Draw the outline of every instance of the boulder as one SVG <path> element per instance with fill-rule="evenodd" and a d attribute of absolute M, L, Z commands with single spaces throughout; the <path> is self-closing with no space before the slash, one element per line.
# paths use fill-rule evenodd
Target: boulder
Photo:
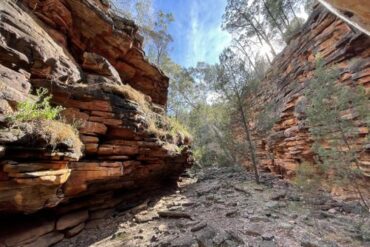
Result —
<path fill-rule="evenodd" d="M 89 215 L 87 210 L 83 210 L 81 211 L 73 212 L 62 216 L 57 220 L 56 225 L 56 230 L 63 230 L 65 229 L 74 227 L 86 221 L 87 220 Z"/>

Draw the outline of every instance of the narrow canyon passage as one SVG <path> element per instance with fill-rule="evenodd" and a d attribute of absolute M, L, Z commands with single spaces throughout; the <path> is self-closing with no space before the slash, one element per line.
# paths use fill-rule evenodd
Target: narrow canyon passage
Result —
<path fill-rule="evenodd" d="M 101 247 L 111 246 L 142 247 L 235 247 L 239 246 L 268 247 L 370 247 L 370 38 L 367 34 L 370 21 L 370 0 L 201 0 L 0 0 L 0 247 Z"/>
<path fill-rule="evenodd" d="M 261 246 L 265 247 L 280 246 L 304 246 L 308 247 L 341 246 L 367 246 L 360 239 L 370 237 L 370 220 L 361 216 L 361 207 L 355 203 L 340 203 L 323 194 L 319 197 L 312 196 L 310 201 L 304 201 L 302 194 L 295 188 L 284 181 L 268 174 L 262 174 L 262 184 L 258 185 L 253 181 L 253 174 L 238 168 L 214 168 L 201 171 L 195 176 L 180 177 L 178 190 L 165 192 L 161 197 L 152 197 L 130 209 L 123 211 L 101 210 L 92 215 L 84 231 L 80 234 L 70 239 L 66 239 L 55 245 L 59 247 L 76 246 L 203 246 Z"/>

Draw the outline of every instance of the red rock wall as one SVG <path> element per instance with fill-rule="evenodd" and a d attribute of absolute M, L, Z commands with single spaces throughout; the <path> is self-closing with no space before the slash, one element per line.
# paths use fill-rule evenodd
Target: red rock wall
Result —
<path fill-rule="evenodd" d="M 327 66 L 336 66 L 340 71 L 340 79 L 338 83 L 349 85 L 357 84 L 365 87 L 370 95 L 370 37 L 354 29 L 318 4 L 301 31 L 292 39 L 290 43 L 274 60 L 270 70 L 262 83 L 261 89 L 254 100 L 255 104 L 254 112 L 258 113 L 263 109 L 259 107 L 269 104 L 276 106 L 276 114 L 278 118 L 271 131 L 260 134 L 255 133 L 255 137 L 259 159 L 263 168 L 289 178 L 293 177 L 298 166 L 304 162 L 313 162 L 313 154 L 311 150 L 311 141 L 309 131 L 304 123 L 305 118 L 300 109 L 303 93 L 314 72 L 317 54 L 321 55 L 325 61 Z M 361 167 L 366 175 L 370 177 L 370 149 L 365 139 L 369 130 L 364 124 L 358 123 L 359 136 L 356 144 L 361 146 L 363 150 L 361 157 Z M 348 117 L 352 117 L 355 121 L 355 117 L 349 114 Z"/>
<path fill-rule="evenodd" d="M 56 0 L 38 1 L 24 0 L 24 4 L 28 6 L 33 15 L 37 16 L 44 23 L 43 27 L 56 43 L 63 47 L 66 47 L 77 62 L 82 62 L 84 52 L 89 52 L 96 53 L 104 57 L 113 65 L 120 75 L 123 80 L 131 85 L 136 89 L 151 97 L 154 103 L 166 106 L 167 98 L 168 78 L 157 68 L 148 62 L 144 56 L 142 48 L 142 38 L 138 33 L 138 29 L 133 22 L 120 17 L 103 7 L 100 1 L 84 0 Z"/>
<path fill-rule="evenodd" d="M 141 46 L 142 40 L 134 23 L 115 15 L 99 0 L 29 0 L 19 1 L 5 0 L 0 3 L 0 124 L 0 219 L 0 246 L 21 246 L 29 244 L 33 246 L 48 246 L 81 231 L 88 222 L 98 219 L 115 207 L 128 208 L 134 201 L 144 197 L 149 189 L 158 189 L 163 183 L 174 183 L 179 175 L 193 162 L 187 141 L 173 136 L 159 136 L 149 131 L 148 112 L 163 117 L 167 98 L 168 78 L 158 69 L 147 61 Z M 31 90 L 40 87 L 48 88 L 53 97 L 52 103 L 65 107 L 63 115 L 67 123 L 77 124 L 80 138 L 83 144 L 83 154 L 73 152 L 68 144 L 52 148 L 41 144 L 23 132 L 11 132 L 3 122 L 3 113 L 11 114 L 16 108 L 17 103 L 29 98 Z M 132 92 L 145 98 L 149 109 L 144 109 L 142 103 L 136 101 L 123 90 L 126 83 L 133 87 Z"/>
<path fill-rule="evenodd" d="M 361 31 L 370 35 L 370 2 L 366 0 L 350 0 L 352 1 L 344 0 L 320 0 L 320 2 L 327 6 L 334 14 L 338 16 L 344 20 L 348 23 L 361 30 Z"/>

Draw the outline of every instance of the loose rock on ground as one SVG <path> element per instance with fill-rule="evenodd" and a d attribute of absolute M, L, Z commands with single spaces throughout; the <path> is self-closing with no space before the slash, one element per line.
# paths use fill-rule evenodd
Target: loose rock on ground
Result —
<path fill-rule="evenodd" d="M 79 236 L 64 240 L 56 246 L 62 247 L 71 246 L 164 246 L 273 246 L 294 246 L 327 247 L 342 246 L 349 247 L 370 246 L 368 226 L 370 222 L 368 215 L 359 213 L 357 207 L 333 200 L 328 196 L 323 196 L 317 206 L 304 200 L 302 195 L 294 186 L 288 185 L 284 180 L 274 179 L 271 175 L 263 174 L 263 178 L 268 182 L 258 185 L 254 183 L 252 175 L 239 168 L 206 169 L 196 177 L 190 178 L 182 178 L 179 184 L 179 191 L 168 192 L 160 198 L 153 198 L 147 203 L 148 207 L 138 207 L 142 210 L 130 210 L 104 218 L 102 223 L 83 231 Z M 331 206 L 329 210 L 324 208 Z"/>

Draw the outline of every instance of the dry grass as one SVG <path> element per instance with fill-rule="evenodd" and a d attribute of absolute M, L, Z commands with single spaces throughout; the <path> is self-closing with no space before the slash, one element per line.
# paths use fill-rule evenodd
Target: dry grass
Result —
<path fill-rule="evenodd" d="M 101 85 L 104 91 L 114 93 L 119 95 L 123 97 L 128 100 L 132 101 L 137 104 L 143 112 L 147 121 L 148 127 L 148 132 L 162 138 L 166 134 L 159 126 L 158 122 L 160 122 L 160 117 L 155 114 L 151 109 L 151 104 L 148 99 L 144 94 L 127 84 L 123 85 L 110 84 Z"/>
<path fill-rule="evenodd" d="M 142 93 L 128 85 L 104 84 L 102 87 L 104 91 L 114 93 L 119 95 L 127 99 L 136 103 L 144 113 L 147 124 L 147 132 L 154 135 L 159 138 L 163 140 L 168 139 L 172 139 L 174 143 L 179 143 L 190 142 L 191 138 L 189 131 L 179 122 L 175 119 L 164 116 L 166 115 L 159 114 L 153 111 L 153 107 L 151 102 L 149 102 L 149 98 Z"/>
<path fill-rule="evenodd" d="M 149 110 L 150 106 L 150 102 L 149 104 L 147 97 L 144 94 L 128 85 L 128 84 L 121 85 L 111 84 L 103 84 L 102 87 L 104 91 L 109 92 L 120 95 L 129 100 L 136 102 L 145 112 L 145 110 Z"/>
<path fill-rule="evenodd" d="M 114 93 L 119 95 L 123 97 L 128 100 L 132 101 L 137 104 L 143 112 L 145 116 L 147 123 L 147 130 L 149 134 L 152 134 L 162 139 L 166 136 L 167 133 L 165 129 L 163 123 L 163 118 L 165 117 L 152 111 L 151 107 L 151 103 L 149 102 L 148 97 L 139 91 L 133 88 L 129 84 L 122 85 L 110 84 L 106 84 L 102 85 L 103 91 Z"/>
<path fill-rule="evenodd" d="M 82 156 L 82 150 L 83 144 L 79 138 L 78 131 L 70 125 L 58 121 L 52 120 L 37 120 L 33 121 L 21 123 L 17 126 L 13 126 L 13 128 L 18 128 L 22 130 L 26 135 L 31 137 L 33 141 L 38 140 L 45 142 L 45 144 L 53 149 L 58 149 L 62 146 L 65 147 L 62 149 L 67 149 L 66 151 L 71 153 L 77 159 Z M 61 150 L 62 152 L 66 150 Z"/>
<path fill-rule="evenodd" d="M 192 138 L 192 136 L 185 126 L 178 121 L 178 120 L 174 118 L 168 117 L 167 119 L 168 123 L 169 131 L 170 134 L 178 139 L 181 143 L 186 142 L 190 142 L 190 141 Z"/>
<path fill-rule="evenodd" d="M 43 134 L 45 138 L 49 141 L 48 143 L 53 146 L 55 146 L 59 143 L 64 143 L 71 147 L 75 149 L 81 150 L 83 144 L 80 140 L 78 135 L 78 131 L 70 125 L 61 122 L 48 120 L 46 121 L 42 121 L 41 124 L 42 129 L 41 134 Z"/>

